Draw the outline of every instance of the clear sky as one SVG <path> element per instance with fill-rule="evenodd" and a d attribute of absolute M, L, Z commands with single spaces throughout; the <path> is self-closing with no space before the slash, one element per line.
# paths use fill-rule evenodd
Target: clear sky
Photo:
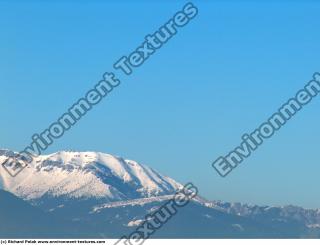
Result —
<path fill-rule="evenodd" d="M 82 119 L 79 123 L 48 149 L 47 154 L 64 149 L 100 151 L 117 155 L 143 163 L 181 182 L 191 181 L 199 187 L 201 195 L 209 199 L 276 205 L 289 204 L 320 208 L 319 187 L 320 162 L 319 157 L 319 110 L 320 102 L 318 97 L 242 164 L 225 178 L 221 178 L 211 166 L 212 161 L 239 145 L 243 134 L 253 131 L 310 80 L 313 73 L 320 70 L 319 61 L 320 44 L 319 19 L 320 4 L 312 1 L 288 1 L 263 3 L 254 1 L 193 1 L 200 13 L 173 38 L 130 76 L 116 72 L 123 83 L 114 92 Z M 95 84 L 104 72 L 113 71 L 112 64 L 123 55 L 127 55 L 143 42 L 146 35 L 154 32 L 187 3 L 180 1 L 160 1 L 152 3 L 148 1 L 117 1 L 106 3 L 102 1 L 31 1 L 0 1 L 0 105 L 2 117 L 0 121 L 0 147 L 20 151 L 30 143 L 32 134 L 42 132 Z"/>

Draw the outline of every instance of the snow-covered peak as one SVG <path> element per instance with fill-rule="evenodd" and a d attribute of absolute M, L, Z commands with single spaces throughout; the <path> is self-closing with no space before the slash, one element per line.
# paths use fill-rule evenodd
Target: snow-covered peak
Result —
<path fill-rule="evenodd" d="M 17 195 L 25 199 L 37 199 L 50 196 L 54 197 L 87 198 L 102 198 L 111 201 L 118 201 L 131 199 L 165 195 L 172 194 L 182 186 L 170 178 L 162 175 L 148 167 L 131 160 L 126 160 L 120 157 L 98 152 L 88 152 L 62 151 L 53 154 L 36 157 L 32 163 L 18 175 L 14 178 L 8 175 L 2 167 L 0 169 L 0 187 Z M 0 162 L 3 162 L 11 155 L 0 150 Z"/>

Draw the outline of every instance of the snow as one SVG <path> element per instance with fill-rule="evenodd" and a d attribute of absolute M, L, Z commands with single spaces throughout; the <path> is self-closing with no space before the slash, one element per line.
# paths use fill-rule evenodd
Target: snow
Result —
<path fill-rule="evenodd" d="M 170 200 L 174 198 L 174 195 L 164 195 L 162 196 L 145 198 L 135 199 L 124 201 L 111 202 L 94 207 L 92 213 L 97 213 L 104 209 L 109 208 L 121 207 L 130 206 L 142 206 L 146 204 L 156 202 L 160 202 Z"/>
<path fill-rule="evenodd" d="M 176 190 L 182 187 L 182 185 L 168 177 L 162 175 L 148 167 L 131 160 L 126 160 L 120 157 L 115 156 L 99 152 L 84 152 L 63 151 L 55 153 L 36 157 L 32 163 L 13 179 L 1 166 L 0 171 L 0 188 L 7 190 L 27 200 L 38 199 L 46 195 L 57 197 L 61 196 L 73 198 L 103 198 L 109 201 L 120 201 L 129 199 L 128 195 L 135 196 L 141 198 L 163 195 L 173 194 Z M 8 152 L 0 149 L 0 163 L 4 162 L 8 157 Z"/>
<path fill-rule="evenodd" d="M 135 221 L 131 221 L 126 225 L 129 227 L 139 226 L 145 221 L 143 220 L 133 220 Z"/>
<path fill-rule="evenodd" d="M 312 228 L 315 229 L 320 228 L 320 224 L 311 224 L 307 225 L 308 228 Z"/>
<path fill-rule="evenodd" d="M 244 228 L 239 224 L 232 224 L 232 227 L 237 229 L 241 231 L 244 231 Z"/>

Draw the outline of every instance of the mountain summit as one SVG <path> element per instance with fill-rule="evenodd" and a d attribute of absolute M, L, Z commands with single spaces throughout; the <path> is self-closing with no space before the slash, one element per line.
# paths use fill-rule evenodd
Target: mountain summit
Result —
<path fill-rule="evenodd" d="M 170 178 L 165 176 L 146 166 L 137 162 L 108 154 L 93 152 L 84 152 L 63 151 L 52 154 L 36 157 L 32 163 L 17 176 L 12 179 L 1 166 L 0 171 L 0 188 L 8 191 L 26 200 L 38 199 L 45 196 L 50 197 L 64 197 L 86 199 L 90 198 L 103 199 L 107 201 L 120 201 L 132 199 L 174 194 L 182 185 Z M 0 150 L 0 162 L 3 162 L 14 153 L 7 150 Z"/>

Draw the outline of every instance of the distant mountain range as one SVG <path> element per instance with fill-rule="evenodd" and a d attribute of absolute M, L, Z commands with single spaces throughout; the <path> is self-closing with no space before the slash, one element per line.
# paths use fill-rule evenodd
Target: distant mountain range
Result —
<path fill-rule="evenodd" d="M 142 164 L 107 154 L 94 152 L 84 152 L 65 151 L 35 158 L 33 162 L 14 179 L 0 166 L 0 213 L 0 238 L 116 238 L 129 234 L 140 224 L 144 221 L 145 215 L 155 212 L 162 204 L 171 199 L 178 190 L 182 188 L 181 184 Z M 153 238 L 303 238 L 320 238 L 320 210 L 309 210 L 294 206 L 275 207 L 261 206 L 215 201 L 207 201 L 201 197 L 197 197 L 189 204 L 179 210 L 178 214 L 154 234 Z M 0 150 L 0 163 L 16 153 L 8 150 Z"/>

